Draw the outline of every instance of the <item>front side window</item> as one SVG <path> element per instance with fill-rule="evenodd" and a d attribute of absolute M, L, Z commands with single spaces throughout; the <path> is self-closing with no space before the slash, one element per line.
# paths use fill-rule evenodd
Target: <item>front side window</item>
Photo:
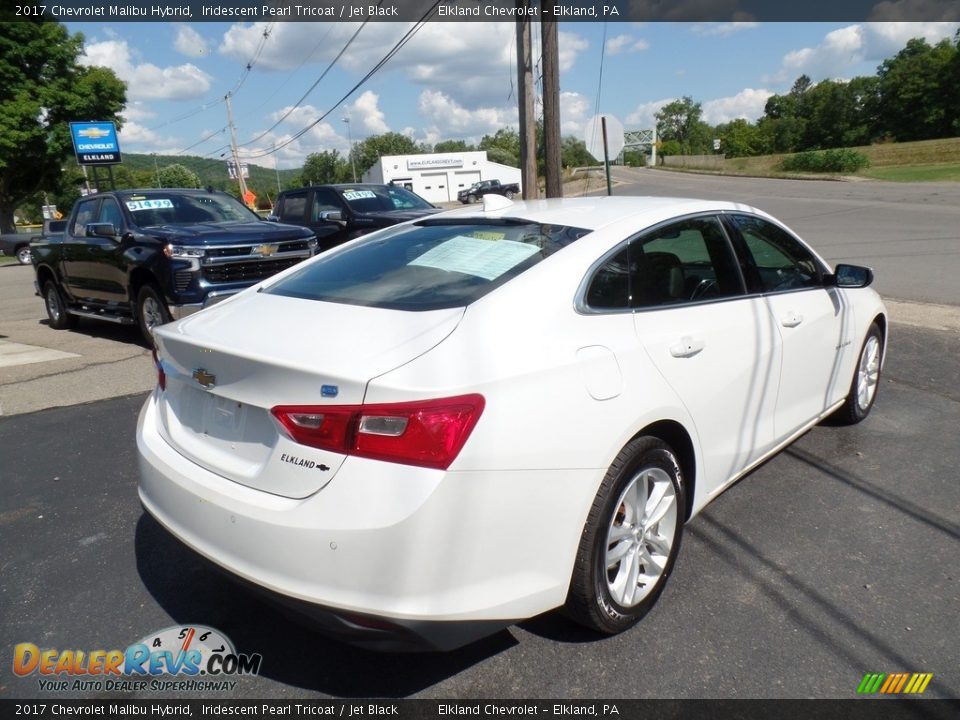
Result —
<path fill-rule="evenodd" d="M 413 311 L 423 311 L 468 305 L 588 232 L 579 228 L 545 225 L 521 220 L 471 221 L 428 221 L 389 230 L 312 262 L 273 285 L 266 293 L 321 301 Z"/>
<path fill-rule="evenodd" d="M 104 198 L 101 204 L 97 221 L 99 223 L 108 223 L 113 225 L 117 232 L 122 232 L 123 222 L 119 207 L 113 199 L 109 198 Z"/>
<path fill-rule="evenodd" d="M 335 191 L 329 188 L 315 188 L 314 193 L 313 206 L 311 216 L 314 222 L 320 222 L 321 213 L 334 211 L 341 212 L 345 209 L 338 195 Z"/>
<path fill-rule="evenodd" d="M 597 270 L 588 287 L 585 300 L 590 309 L 599 310 L 654 307 L 706 301 L 743 294 L 743 285 L 727 240 L 719 221 L 713 217 L 701 217 L 670 224 L 656 229 L 633 240 L 615 254 Z"/>
<path fill-rule="evenodd" d="M 815 257 L 799 240 L 780 227 L 759 217 L 740 215 L 732 215 L 731 219 L 742 237 L 748 253 L 743 269 L 751 292 L 778 292 L 822 286 L 822 269 Z"/>
<path fill-rule="evenodd" d="M 304 219 L 307 201 L 307 191 L 301 191 L 303 192 L 291 193 L 284 196 L 280 217 L 281 222 L 302 223 Z"/>
<path fill-rule="evenodd" d="M 83 201 L 78 207 L 73 229 L 73 235 L 80 237 L 86 236 L 86 225 L 95 222 L 95 220 L 99 199 L 92 199 L 94 200 Z"/>

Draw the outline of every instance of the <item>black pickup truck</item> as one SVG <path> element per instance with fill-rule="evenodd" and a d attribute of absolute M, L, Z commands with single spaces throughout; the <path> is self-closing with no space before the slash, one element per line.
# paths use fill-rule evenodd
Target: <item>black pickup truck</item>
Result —
<path fill-rule="evenodd" d="M 478 202 L 485 194 L 498 194 L 510 199 L 515 195 L 520 193 L 520 188 L 517 183 L 503 184 L 498 180 L 484 180 L 473 184 L 471 187 L 458 192 L 458 200 L 465 204 Z"/>
<path fill-rule="evenodd" d="M 321 251 L 373 231 L 438 212 L 440 209 L 400 186 L 379 184 L 330 184 L 283 191 L 278 196 L 273 213 L 267 219 L 307 227 L 316 234 Z"/>
<path fill-rule="evenodd" d="M 81 317 L 127 324 L 137 323 L 146 342 L 152 343 L 151 328 L 204 308 L 313 255 L 317 247 L 315 235 L 305 228 L 266 222 L 234 198 L 222 192 L 186 189 L 112 191 L 82 198 L 74 206 L 63 234 L 32 245 L 32 260 L 36 273 L 35 289 L 44 299 L 50 324 L 55 329 L 72 328 Z"/>
<path fill-rule="evenodd" d="M 23 265 L 31 265 L 31 244 L 43 242 L 62 233 L 67 222 L 63 220 L 45 220 L 40 236 L 23 233 L 17 233 L 0 235 L 0 250 L 4 255 L 16 257 L 19 263 Z"/>

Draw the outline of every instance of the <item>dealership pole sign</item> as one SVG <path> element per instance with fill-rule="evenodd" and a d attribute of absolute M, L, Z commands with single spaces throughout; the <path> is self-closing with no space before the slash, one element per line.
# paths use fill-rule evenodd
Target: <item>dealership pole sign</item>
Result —
<path fill-rule="evenodd" d="M 95 122 L 70 122 L 71 135 L 77 160 L 80 165 L 112 165 L 121 163 L 121 154 L 115 124 L 108 121 L 99 121 Z"/>

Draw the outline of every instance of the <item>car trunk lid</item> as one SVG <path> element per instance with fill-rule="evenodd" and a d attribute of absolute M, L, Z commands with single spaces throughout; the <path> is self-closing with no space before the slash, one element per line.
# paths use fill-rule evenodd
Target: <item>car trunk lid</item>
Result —
<path fill-rule="evenodd" d="M 361 405 L 369 380 L 408 362 L 440 343 L 459 323 L 464 308 L 419 312 L 389 310 L 256 293 L 251 293 L 156 330 L 159 357 L 167 386 L 160 399 L 160 432 L 170 445 L 198 465 L 241 484 L 287 497 L 304 497 L 321 489 L 333 478 L 345 458 L 344 454 L 296 444 L 271 415 L 271 408 L 280 405 Z"/>

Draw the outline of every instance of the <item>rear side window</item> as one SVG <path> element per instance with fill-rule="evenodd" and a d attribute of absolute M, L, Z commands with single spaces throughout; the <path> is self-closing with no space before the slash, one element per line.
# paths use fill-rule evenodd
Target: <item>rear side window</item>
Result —
<path fill-rule="evenodd" d="M 599 311 L 635 308 L 647 308 L 713 300 L 743 294 L 743 285 L 729 244 L 718 220 L 713 217 L 700 217 L 673 223 L 634 239 L 614 255 L 597 270 L 588 287 L 585 300 L 589 308 Z"/>
<path fill-rule="evenodd" d="M 578 228 L 544 225 L 522 221 L 470 222 L 433 221 L 389 230 L 311 263 L 275 284 L 266 293 L 322 301 L 414 311 L 423 311 L 468 305 L 588 232 Z"/>

